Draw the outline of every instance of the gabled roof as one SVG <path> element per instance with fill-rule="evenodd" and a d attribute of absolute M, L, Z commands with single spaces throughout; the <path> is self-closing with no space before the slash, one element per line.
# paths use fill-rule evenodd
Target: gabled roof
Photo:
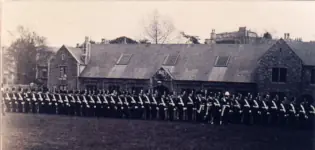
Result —
<path fill-rule="evenodd" d="M 46 49 L 42 50 L 40 54 L 39 55 L 37 62 L 37 65 L 40 66 L 47 66 L 48 64 L 49 59 L 60 49 L 57 47 L 47 47 Z"/>
<path fill-rule="evenodd" d="M 306 65 L 315 66 L 315 43 L 313 42 L 306 42 L 290 41 L 286 41 L 286 42 L 291 48 L 300 58 L 303 62 L 305 66 Z"/>
<path fill-rule="evenodd" d="M 273 44 L 267 43 L 262 44 L 247 44 L 243 45 L 231 44 L 193 45 L 181 44 L 159 45 L 155 44 L 91 44 L 91 59 L 89 64 L 85 68 L 79 77 L 104 78 L 121 78 L 144 79 L 149 79 L 162 67 L 167 67 L 167 69 L 175 80 L 188 80 L 211 81 L 234 82 L 254 82 L 254 70 L 257 65 L 258 58 L 264 54 Z M 214 67 L 216 56 L 230 56 L 228 67 Z M 164 61 L 166 56 L 170 54 L 179 54 L 179 56 L 175 66 L 163 66 Z M 134 54 L 127 65 L 116 65 L 117 61 L 123 53 Z"/>
<path fill-rule="evenodd" d="M 83 52 L 82 49 L 74 47 L 71 47 L 63 45 L 69 52 L 76 60 L 79 64 L 84 64 L 84 62 L 80 59 L 82 58 L 80 58 Z"/>

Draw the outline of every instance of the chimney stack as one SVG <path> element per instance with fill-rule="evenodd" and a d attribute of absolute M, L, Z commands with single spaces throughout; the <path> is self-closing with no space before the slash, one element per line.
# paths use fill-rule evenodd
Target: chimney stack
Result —
<path fill-rule="evenodd" d="M 101 44 L 105 44 L 105 39 L 103 37 L 101 40 Z"/>
<path fill-rule="evenodd" d="M 216 36 L 215 29 L 212 29 L 212 31 L 210 35 L 210 43 L 215 43 L 216 40 Z"/>
<path fill-rule="evenodd" d="M 78 42 L 76 45 L 76 48 L 79 48 L 80 46 L 80 44 Z"/>
<path fill-rule="evenodd" d="M 290 40 L 290 35 L 291 34 L 287 33 L 287 39 Z"/>

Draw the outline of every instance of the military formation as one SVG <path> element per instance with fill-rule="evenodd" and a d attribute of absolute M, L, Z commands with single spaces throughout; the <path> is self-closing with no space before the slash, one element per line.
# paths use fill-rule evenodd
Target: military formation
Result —
<path fill-rule="evenodd" d="M 136 119 L 177 121 L 192 122 L 198 122 L 212 124 L 241 124 L 252 125 L 275 126 L 298 128 L 314 128 L 315 109 L 309 100 L 305 99 L 299 101 L 295 98 L 290 99 L 283 97 L 257 94 L 256 95 L 249 93 L 245 95 L 216 92 L 210 92 L 206 90 L 177 93 L 158 92 L 158 90 L 150 90 L 131 91 L 106 90 L 90 91 L 86 90 L 82 91 L 56 91 L 54 92 L 19 89 L 7 89 L 3 91 L 4 107 L 6 112 L 31 113 L 51 114 L 79 116 Z"/>

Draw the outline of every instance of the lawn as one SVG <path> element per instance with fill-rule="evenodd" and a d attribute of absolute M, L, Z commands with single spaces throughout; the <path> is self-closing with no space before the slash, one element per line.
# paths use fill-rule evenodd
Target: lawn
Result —
<path fill-rule="evenodd" d="M 309 150 L 314 149 L 315 140 L 310 131 L 297 131 L 286 129 L 282 129 L 262 127 L 253 127 L 241 125 L 229 125 L 225 126 L 205 125 L 194 123 L 163 122 L 157 121 L 122 120 L 118 119 L 94 118 L 83 118 L 78 117 L 25 114 L 7 114 L 3 118 L 3 150 L 51 150 L 55 149 L 66 150 L 148 150 L 165 150 L 169 149 L 188 150 L 269 150 L 273 149 L 278 150 Z"/>

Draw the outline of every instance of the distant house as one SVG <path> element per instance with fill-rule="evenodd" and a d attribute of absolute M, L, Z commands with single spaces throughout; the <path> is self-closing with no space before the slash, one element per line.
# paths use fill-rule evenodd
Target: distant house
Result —
<path fill-rule="evenodd" d="M 209 45 L 203 44 L 198 45 L 184 44 L 115 44 L 91 44 L 87 37 L 83 48 L 76 48 L 63 45 L 56 54 L 50 61 L 49 70 L 48 85 L 51 89 L 55 88 L 68 89 L 92 89 L 101 88 L 115 89 L 134 89 L 155 87 L 158 81 L 162 82 L 164 86 L 171 90 L 180 91 L 184 89 L 188 90 L 193 89 L 210 89 L 220 91 L 228 90 L 232 92 L 258 92 L 285 95 L 289 97 L 305 94 L 315 97 L 315 43 L 290 41 L 291 40 L 283 39 L 266 43 L 242 44 L 213 44 Z"/>
<path fill-rule="evenodd" d="M 42 51 L 38 54 L 36 60 L 37 58 L 36 69 L 36 77 L 37 83 L 40 87 L 41 86 L 47 87 L 48 73 L 48 67 L 49 59 L 51 59 L 51 57 L 55 55 L 55 53 L 60 49 L 56 47 L 46 47 L 48 48 Z"/>
<path fill-rule="evenodd" d="M 215 32 L 214 28 L 211 33 L 210 39 L 206 39 L 205 42 L 207 44 L 211 43 L 222 44 L 247 44 L 251 43 L 256 42 L 257 38 L 259 37 L 258 34 L 252 31 L 246 29 L 246 27 L 239 27 L 239 30 L 237 31 L 231 32 L 215 33 Z"/>

